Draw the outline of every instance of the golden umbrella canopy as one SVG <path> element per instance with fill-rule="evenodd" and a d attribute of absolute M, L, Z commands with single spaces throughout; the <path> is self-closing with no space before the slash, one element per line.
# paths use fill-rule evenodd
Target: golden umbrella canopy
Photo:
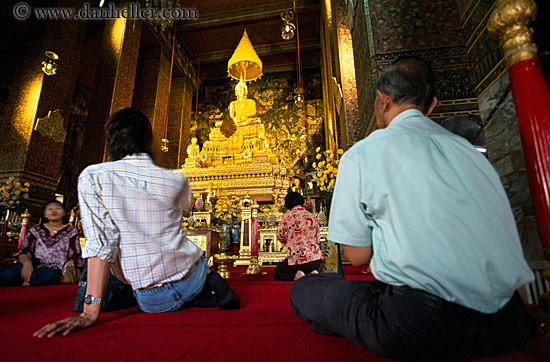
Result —
<path fill-rule="evenodd" d="M 245 29 L 243 35 L 238 45 L 228 63 L 228 74 L 233 78 L 238 80 L 242 77 L 243 81 L 251 81 L 259 78 L 262 74 L 262 63 L 254 49 Z"/>

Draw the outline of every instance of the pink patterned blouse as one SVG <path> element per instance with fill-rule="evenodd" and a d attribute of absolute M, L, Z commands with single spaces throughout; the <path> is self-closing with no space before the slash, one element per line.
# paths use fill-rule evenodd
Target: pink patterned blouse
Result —
<path fill-rule="evenodd" d="M 277 233 L 278 240 L 286 244 L 287 250 L 288 265 L 296 265 L 324 259 L 323 253 L 319 247 L 320 239 L 320 227 L 316 217 L 301 206 L 297 206 L 287 212 L 282 216 Z"/>
<path fill-rule="evenodd" d="M 30 256 L 34 266 L 37 269 L 45 267 L 61 269 L 67 260 L 72 260 L 76 268 L 83 267 L 83 263 L 77 229 L 70 225 L 51 235 L 48 229 L 41 223 L 30 228 L 19 249 L 14 254 L 14 258 L 22 254 L 26 254 Z"/>

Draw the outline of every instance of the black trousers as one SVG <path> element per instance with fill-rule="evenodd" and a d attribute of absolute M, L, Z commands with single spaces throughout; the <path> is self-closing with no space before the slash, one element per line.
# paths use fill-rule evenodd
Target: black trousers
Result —
<path fill-rule="evenodd" d="M 300 270 L 307 274 L 313 271 L 318 269 L 322 264 L 322 260 L 318 260 L 306 263 L 295 265 L 288 265 L 288 259 L 285 260 L 277 264 L 273 272 L 274 278 L 279 281 L 293 281 L 295 276 L 296 272 Z"/>
<path fill-rule="evenodd" d="M 534 326 L 517 291 L 506 306 L 494 314 L 485 314 L 444 300 L 427 293 L 406 287 L 395 287 L 378 281 L 346 280 L 341 274 L 327 274 L 307 275 L 294 283 L 290 292 L 290 302 L 293 309 L 298 316 L 311 323 L 314 332 L 326 335 L 341 336 L 377 354 L 392 359 L 410 361 L 461 361 L 476 358 L 500 356 L 520 347 L 526 342 Z"/>

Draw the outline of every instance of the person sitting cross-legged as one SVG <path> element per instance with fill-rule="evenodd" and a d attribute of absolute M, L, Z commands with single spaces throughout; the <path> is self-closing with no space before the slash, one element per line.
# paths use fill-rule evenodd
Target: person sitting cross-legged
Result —
<path fill-rule="evenodd" d="M 17 263 L 7 265 L 0 269 L 0 286 L 41 286 L 59 284 L 63 271 L 68 278 L 68 282 L 74 283 L 84 264 L 82 260 L 77 228 L 63 222 L 66 213 L 62 203 L 55 199 L 46 202 L 43 207 L 43 222 L 30 228 L 20 246 L 13 256 L 17 258 Z"/>
<path fill-rule="evenodd" d="M 321 334 L 342 336 L 375 353 L 392 359 L 410 361 L 460 361 L 506 354 L 523 345 L 536 325 L 528 314 L 516 289 L 533 280 L 533 275 L 525 260 L 511 207 L 498 175 L 488 160 L 465 139 L 450 132 L 428 118 L 436 104 L 435 75 L 429 63 L 419 58 L 400 58 L 384 70 L 377 79 L 374 109 L 379 129 L 350 148 L 341 158 L 330 211 L 328 238 L 340 244 L 348 260 L 355 266 L 369 264 L 376 281 L 348 280 L 338 274 L 307 275 L 293 283 L 290 293 L 291 306 L 298 316 L 311 323 L 313 331 Z"/>

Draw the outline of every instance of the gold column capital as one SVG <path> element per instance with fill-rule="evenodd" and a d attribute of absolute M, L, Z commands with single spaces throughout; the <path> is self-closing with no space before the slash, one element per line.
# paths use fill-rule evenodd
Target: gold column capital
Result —
<path fill-rule="evenodd" d="M 537 56 L 537 47 L 533 40 L 533 29 L 527 26 L 536 19 L 537 7 L 534 0 L 498 0 L 494 10 L 489 19 L 488 24 L 488 30 L 491 36 L 500 40 L 500 45 L 503 51 L 506 64 L 508 68 L 517 62 L 522 60 L 536 58 Z"/>
<path fill-rule="evenodd" d="M 22 225 L 28 225 L 29 220 L 31 216 L 31 215 L 28 209 L 25 209 L 24 213 L 21 214 L 21 217 Z"/>

